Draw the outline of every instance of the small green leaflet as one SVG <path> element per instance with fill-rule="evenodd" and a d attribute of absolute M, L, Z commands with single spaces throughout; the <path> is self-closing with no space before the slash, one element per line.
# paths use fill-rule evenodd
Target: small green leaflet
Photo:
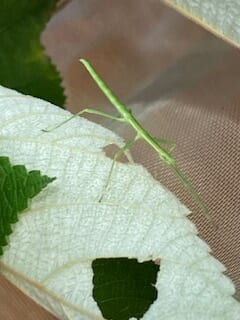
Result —
<path fill-rule="evenodd" d="M 7 239 L 6 237 L 12 233 L 11 223 L 12 225 L 18 221 L 18 213 L 22 211 L 28 207 L 28 200 L 35 196 L 44 188 L 51 182 L 55 180 L 55 178 L 51 178 L 45 175 L 41 175 L 40 171 L 35 170 L 27 172 L 27 171 L 24 165 L 16 165 L 12 166 L 10 162 L 8 157 L 0 157 L 0 255 L 4 254 L 3 253 L 3 246 L 7 245 Z"/>
<path fill-rule="evenodd" d="M 61 79 L 55 67 L 51 62 L 49 58 L 45 55 L 44 50 L 40 42 L 40 35 L 54 8 L 57 0 L 2 0 L 0 14 L 0 41 L 1 45 L 0 56 L 0 84 L 9 88 L 11 88 L 23 93 L 47 100 L 59 106 L 63 106 L 65 99 L 61 85 Z"/>
<path fill-rule="evenodd" d="M 157 265 L 152 261 L 147 261 L 140 264 L 137 259 L 119 258 L 103 258 L 94 260 L 92 264 L 93 274 L 94 272 L 93 282 L 94 286 L 93 291 L 93 296 L 99 307 L 105 319 L 120 320 L 127 320 L 133 317 L 140 319 L 149 308 L 153 302 L 157 299 L 157 290 L 154 285 L 156 282 L 159 265 Z"/>

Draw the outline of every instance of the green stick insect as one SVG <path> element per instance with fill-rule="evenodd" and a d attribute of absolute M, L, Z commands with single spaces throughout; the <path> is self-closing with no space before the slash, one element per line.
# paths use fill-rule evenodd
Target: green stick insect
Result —
<path fill-rule="evenodd" d="M 49 129 L 43 131 L 49 132 L 59 127 L 69 121 L 74 117 L 78 116 L 85 113 L 95 114 L 118 121 L 122 122 L 132 127 L 136 133 L 135 137 L 121 148 L 115 153 L 110 171 L 105 186 L 104 190 L 106 189 L 109 183 L 115 163 L 120 156 L 124 153 L 138 140 L 142 139 L 147 143 L 155 150 L 159 157 L 165 164 L 169 166 L 179 179 L 183 185 L 190 193 L 195 200 L 202 211 L 211 221 L 211 216 L 209 213 L 208 209 L 197 192 L 193 187 L 184 174 L 178 167 L 175 162 L 175 161 L 170 152 L 163 148 L 159 143 L 163 143 L 174 144 L 168 140 L 162 139 L 158 139 L 150 135 L 135 118 L 132 113 L 113 93 L 107 86 L 104 82 L 96 72 L 88 61 L 84 59 L 80 59 L 80 60 L 87 70 L 100 89 L 107 98 L 117 110 L 119 114 L 119 117 L 108 114 L 99 110 L 91 109 L 84 109 L 70 117 L 63 122 Z M 99 200 L 100 201 L 102 200 L 103 194 Z"/>

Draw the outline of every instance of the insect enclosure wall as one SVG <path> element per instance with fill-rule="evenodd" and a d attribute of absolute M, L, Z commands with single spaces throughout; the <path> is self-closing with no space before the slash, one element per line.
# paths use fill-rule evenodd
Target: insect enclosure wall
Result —
<path fill-rule="evenodd" d="M 218 229 L 214 229 L 207 219 L 200 213 L 198 207 L 182 187 L 173 173 L 160 162 L 158 157 L 145 144 L 137 143 L 131 150 L 134 160 L 146 166 L 155 178 L 162 182 L 180 198 L 193 212 L 191 219 L 196 223 L 201 237 L 209 244 L 213 251 L 213 255 L 227 266 L 227 274 L 233 281 L 239 293 L 240 287 L 240 267 L 239 263 L 240 249 L 239 185 L 240 138 L 239 123 L 240 119 L 239 92 L 240 72 L 240 53 L 238 49 L 224 42 L 164 5 L 158 0 L 147 1 L 142 0 L 120 1 L 102 0 L 63 1 L 47 26 L 42 38 L 46 50 L 61 73 L 67 99 L 67 108 L 75 113 L 84 108 L 96 108 L 115 115 L 115 111 L 110 105 L 78 61 L 81 56 L 88 59 L 106 82 L 120 98 L 130 107 L 137 118 L 154 136 L 163 138 L 176 142 L 177 146 L 173 153 L 177 162 L 204 199 L 217 223 Z M 88 116 L 92 120 L 98 122 L 114 130 L 126 139 L 132 137 L 132 132 L 124 125 L 95 116 Z M 30 319 L 24 307 L 23 299 L 19 303 L 25 319 Z M 37 311 L 40 319 L 54 319 L 42 311 Z M 8 315 L 17 311 L 12 309 L 5 312 Z M 35 306 L 30 305 L 29 310 L 34 310 Z"/>

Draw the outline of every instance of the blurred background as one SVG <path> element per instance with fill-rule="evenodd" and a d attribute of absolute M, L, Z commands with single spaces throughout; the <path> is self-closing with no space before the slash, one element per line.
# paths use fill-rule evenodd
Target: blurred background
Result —
<path fill-rule="evenodd" d="M 197 226 L 201 237 L 211 246 L 213 255 L 227 267 L 226 273 L 233 281 L 237 289 L 236 298 L 239 299 L 240 279 L 240 145 L 240 89 L 240 54 L 239 50 L 222 41 L 184 17 L 164 5 L 158 0 L 72 0 L 61 1 L 42 36 L 42 40 L 47 52 L 62 75 L 68 109 L 75 112 L 87 107 L 98 109 L 114 114 L 115 110 L 104 97 L 78 60 L 83 57 L 89 60 L 98 72 L 119 98 L 131 108 L 134 114 L 153 136 L 165 138 L 176 142 L 177 146 L 173 153 L 179 166 L 185 173 L 206 202 L 218 227 L 214 229 L 210 222 L 203 216 L 190 196 L 183 188 L 173 173 L 160 162 L 157 156 L 142 142 L 137 143 L 131 150 L 135 161 L 147 167 L 154 177 L 163 183 L 179 197 L 193 212 L 191 218 Z M 0 309 L 0 318 L 5 320 L 34 319 L 49 320 L 54 318 L 21 294 L 6 281 L 1 279 L 0 300 L 4 307 Z M 90 119 L 106 126 L 128 139 L 132 136 L 131 130 L 124 125 L 95 116 L 86 116 Z"/>

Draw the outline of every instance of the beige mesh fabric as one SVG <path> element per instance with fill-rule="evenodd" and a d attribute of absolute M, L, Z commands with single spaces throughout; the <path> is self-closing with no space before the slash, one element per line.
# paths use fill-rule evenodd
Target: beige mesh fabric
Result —
<path fill-rule="evenodd" d="M 181 186 L 170 170 L 159 164 L 159 158 L 154 154 L 149 154 L 148 146 L 141 144 L 134 149 L 134 157 L 149 169 L 155 177 L 164 183 L 173 191 L 191 208 L 194 213 L 191 218 L 196 223 L 201 237 L 207 241 L 211 247 L 214 255 L 226 265 L 228 276 L 233 280 L 238 291 L 240 287 L 240 150 L 240 94 L 238 85 L 240 78 L 240 52 L 229 48 L 229 50 L 224 50 L 224 54 L 217 64 L 213 67 L 205 59 L 203 55 L 198 57 L 199 65 L 208 63 L 210 69 L 201 79 L 164 102 L 159 101 L 154 103 L 148 102 L 149 106 L 142 116 L 144 126 L 148 128 L 155 137 L 160 135 L 177 143 L 177 147 L 174 153 L 178 163 L 199 191 L 207 204 L 218 227 L 216 231 L 212 226 L 201 214 L 189 195 Z M 154 96 L 157 88 L 161 88 L 161 83 L 157 84 L 159 80 L 157 78 L 153 85 L 140 94 L 142 100 L 144 96 Z M 189 63 L 195 58 L 189 55 Z M 223 55 L 220 50 L 218 55 Z"/>
<path fill-rule="evenodd" d="M 134 159 L 147 167 L 154 177 L 165 184 L 183 200 L 194 212 L 191 218 L 196 224 L 203 239 L 209 243 L 215 256 L 227 267 L 227 275 L 233 280 L 237 290 L 240 290 L 240 122 L 240 51 L 224 43 L 193 23 L 161 4 L 159 0 L 133 0 L 129 1 L 95 0 L 67 1 L 55 15 L 48 26 L 43 38 L 48 52 L 61 71 L 68 98 L 68 106 L 73 112 L 85 107 L 100 108 L 109 113 L 113 111 L 85 71 L 78 63 L 78 57 L 88 58 L 106 81 L 123 100 L 131 105 L 133 112 L 141 122 L 153 135 L 175 141 L 178 145 L 173 152 L 179 165 L 205 200 L 218 226 L 217 231 L 200 212 L 190 195 L 185 191 L 171 171 L 161 164 L 155 153 L 150 150 L 148 146 L 140 142 L 131 149 Z M 53 317 L 32 304 L 28 304 L 23 296 L 0 278 L 0 319 L 8 320 L 53 319 Z M 106 125 L 128 139 L 132 134 L 131 130 L 117 123 L 90 116 L 94 120 Z M 14 307 L 9 301 L 14 298 Z"/>
<path fill-rule="evenodd" d="M 148 146 L 141 144 L 134 148 L 134 155 L 137 160 L 147 166 L 154 176 L 166 185 L 184 201 L 193 211 L 192 219 L 198 227 L 201 237 L 207 241 L 211 247 L 215 256 L 226 265 L 228 274 L 238 289 L 240 285 L 239 267 L 240 247 L 240 225 L 239 210 L 240 206 L 239 191 L 240 172 L 239 168 L 240 154 L 240 135 L 238 119 L 240 115 L 240 109 L 235 105 L 229 106 L 229 109 L 219 106 L 210 105 L 211 109 L 205 109 L 203 104 L 193 106 L 189 99 L 190 93 L 170 102 L 160 112 L 154 109 L 145 116 L 145 124 L 155 136 L 160 132 L 165 137 L 177 142 L 177 148 L 174 153 L 178 163 L 199 191 L 207 204 L 218 227 L 217 230 L 202 216 L 191 197 L 181 186 L 177 179 L 170 170 L 159 164 L 159 158 L 153 153 L 149 153 Z M 236 119 L 232 118 L 235 113 Z"/>

